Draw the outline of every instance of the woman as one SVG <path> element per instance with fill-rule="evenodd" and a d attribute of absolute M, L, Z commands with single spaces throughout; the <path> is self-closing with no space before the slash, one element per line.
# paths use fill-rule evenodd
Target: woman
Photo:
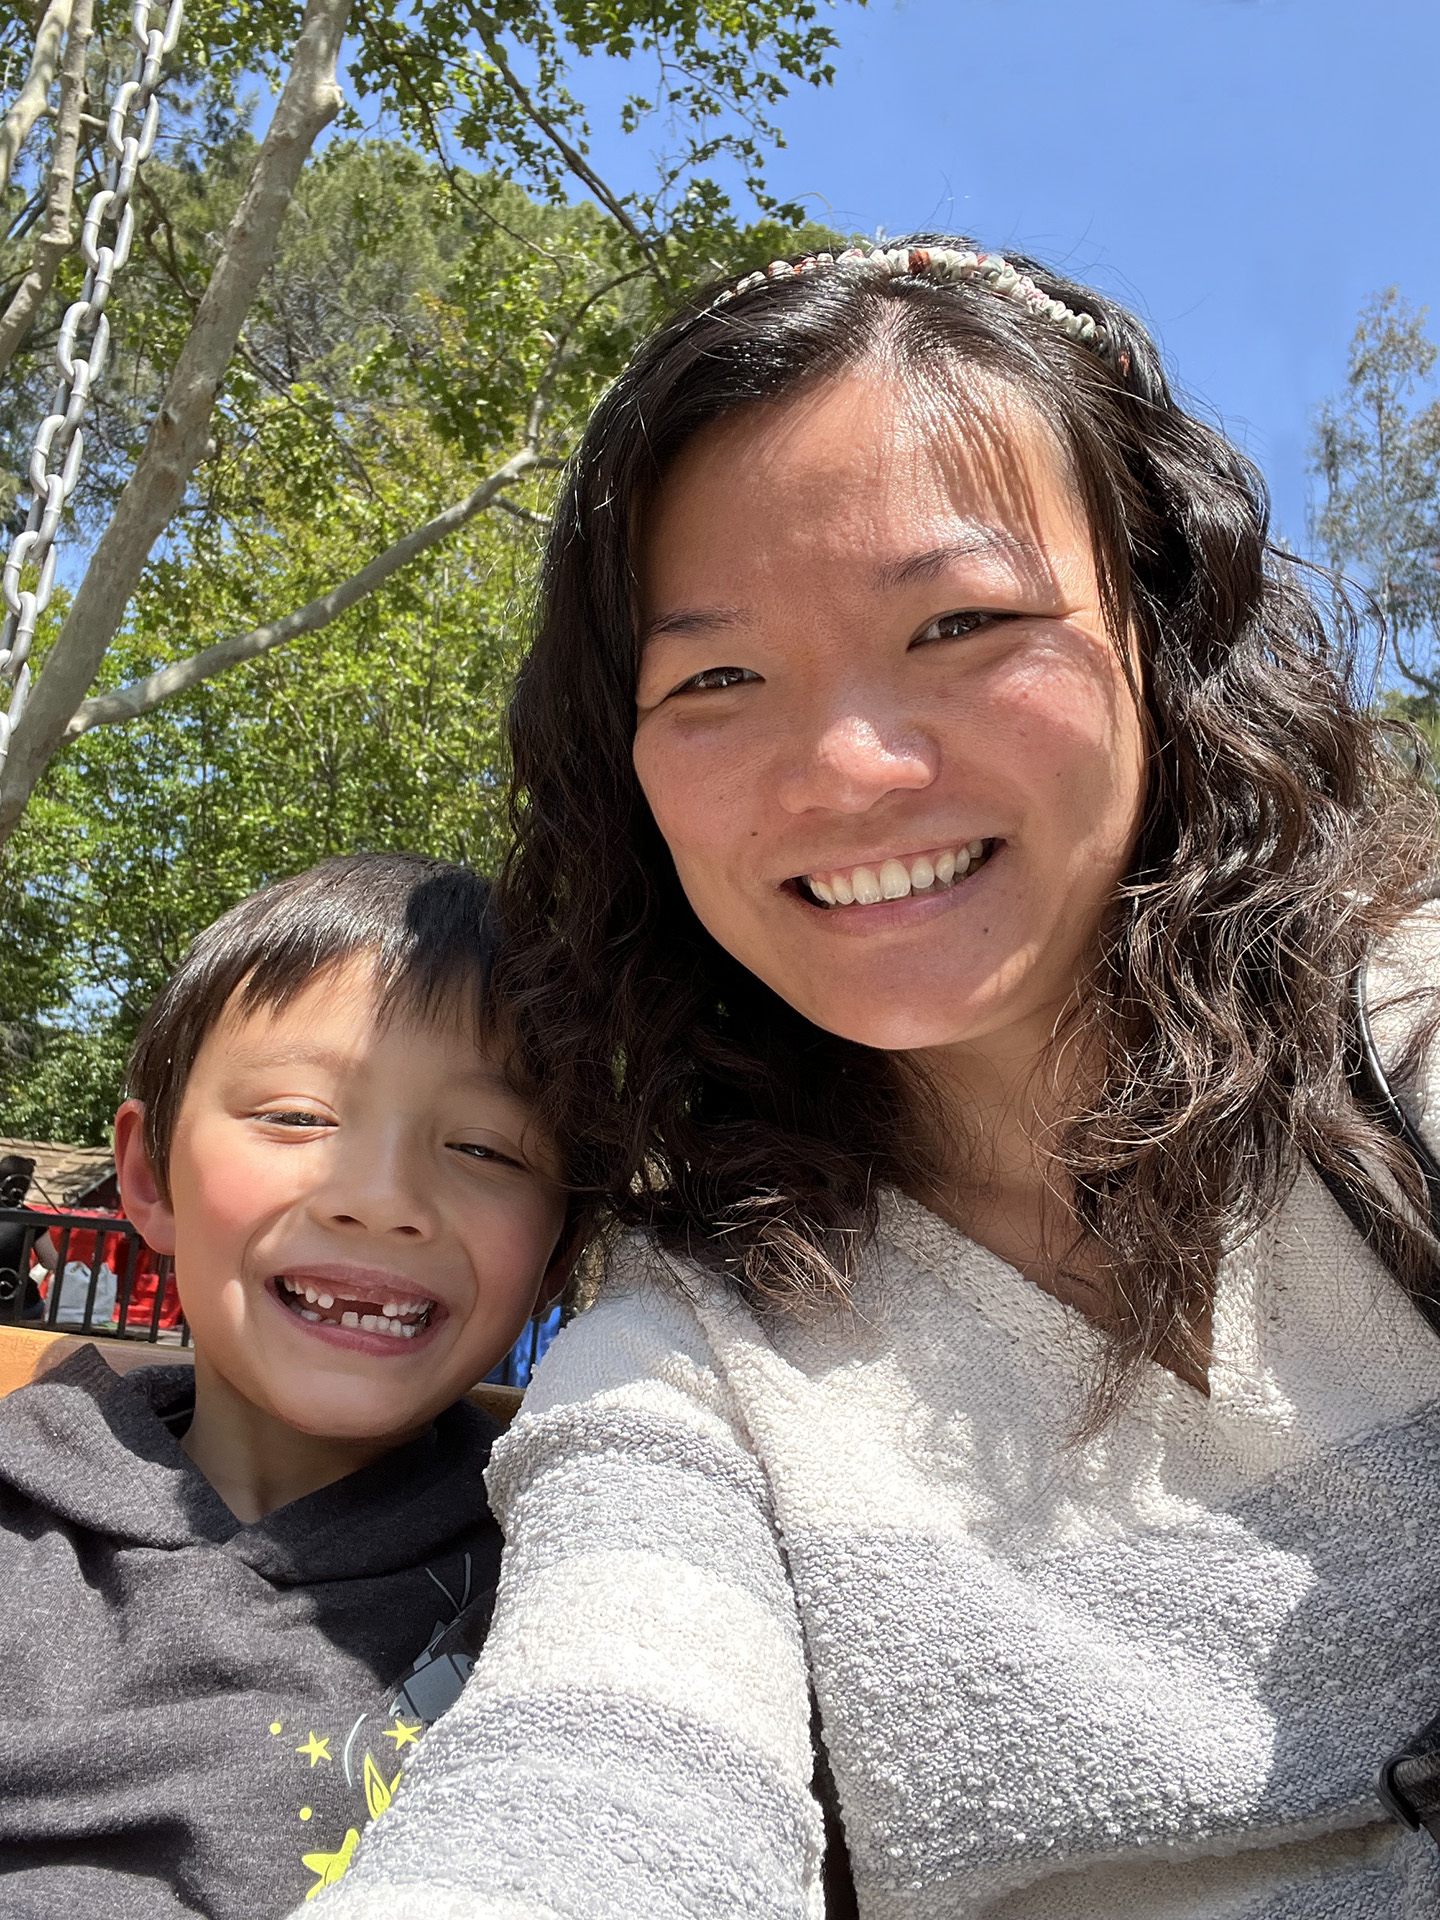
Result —
<path fill-rule="evenodd" d="M 330 1905 L 350 1915 L 815 1915 L 823 1910 L 821 1798 L 837 1802 L 865 1920 L 1399 1916 L 1437 1910 L 1440 1851 L 1384 1815 L 1372 1787 L 1378 1761 L 1440 1707 L 1440 1343 L 1406 1294 L 1433 1284 L 1417 1165 L 1348 1084 L 1351 975 L 1370 952 L 1393 1074 L 1415 1064 L 1429 1029 L 1427 927 L 1407 907 L 1433 856 L 1432 804 L 1347 678 L 1299 567 L 1267 546 L 1263 483 L 1240 454 L 1176 404 L 1144 330 L 1094 291 L 939 240 L 776 265 L 684 313 L 647 345 L 601 406 L 566 486 L 550 548 L 542 623 L 513 708 L 519 842 L 510 881 L 529 1043 L 545 1050 L 558 1123 L 626 1237 L 596 1303 L 555 1346 L 491 1474 L 508 1550 L 495 1624 L 476 1675 Z M 1370 1212 L 1378 1261 L 1321 1182 Z"/>

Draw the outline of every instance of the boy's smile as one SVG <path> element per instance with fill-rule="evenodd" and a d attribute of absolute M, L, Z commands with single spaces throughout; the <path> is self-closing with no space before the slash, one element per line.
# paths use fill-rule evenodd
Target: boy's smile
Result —
<path fill-rule="evenodd" d="M 384 1339 L 410 1340 L 434 1330 L 446 1314 L 443 1306 L 427 1292 L 415 1290 L 409 1281 L 387 1272 L 341 1265 L 319 1265 L 274 1276 L 270 1288 L 280 1305 L 327 1334 L 343 1334 L 342 1345 L 355 1345 L 357 1350 L 385 1352 Z M 383 1343 L 375 1349 L 350 1336 L 379 1336 Z"/>
<path fill-rule="evenodd" d="M 528 1105 L 506 1085 L 502 1059 L 455 1010 L 420 1019 L 402 1004 L 386 1011 L 370 954 L 361 954 L 320 974 L 280 1009 L 226 1010 L 203 1042 L 188 1078 L 171 1142 L 168 1199 L 160 1195 L 144 1161 L 139 1104 L 129 1102 L 117 1119 L 117 1155 L 127 1207 L 153 1247 L 175 1253 L 177 1284 L 196 1346 L 197 1411 L 186 1448 L 201 1465 L 207 1429 L 228 1405 L 226 1447 L 236 1447 L 235 1421 L 264 1427 L 271 1450 L 305 1436 L 363 1453 L 385 1450 L 422 1429 L 502 1359 L 530 1314 L 564 1222 L 565 1202 L 553 1156 L 533 1134 Z"/>

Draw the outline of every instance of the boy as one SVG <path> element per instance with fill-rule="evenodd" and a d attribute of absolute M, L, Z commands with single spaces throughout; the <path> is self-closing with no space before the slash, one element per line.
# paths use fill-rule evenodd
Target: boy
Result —
<path fill-rule="evenodd" d="M 504 1356 L 538 1302 L 563 1285 L 566 1203 L 552 1151 L 538 1136 L 487 986 L 495 941 L 486 883 L 461 869 L 407 855 L 335 860 L 246 900 L 199 937 L 141 1029 L 115 1130 L 124 1208 L 155 1250 L 170 1253 L 194 1345 L 194 1367 L 141 1367 L 119 1378 L 92 1346 L 0 1404 L 0 1666 L 0 1914 L 47 1920 L 60 1914 L 264 1920 L 341 1876 L 365 1823 L 389 1803 L 406 1749 L 456 1694 L 485 1630 L 501 1544 L 481 1483 L 495 1424 L 461 1397 Z"/>

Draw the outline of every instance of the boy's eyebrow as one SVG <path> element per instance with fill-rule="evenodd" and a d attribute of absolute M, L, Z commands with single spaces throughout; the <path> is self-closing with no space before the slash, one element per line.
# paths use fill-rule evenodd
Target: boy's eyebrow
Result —
<path fill-rule="evenodd" d="M 356 1057 L 339 1050 L 300 1040 L 273 1046 L 237 1047 L 230 1056 L 232 1064 L 244 1068 L 314 1065 L 340 1073 L 354 1066 Z M 456 1068 L 455 1078 L 506 1092 L 512 1091 L 504 1073 L 481 1057 L 468 1066 Z"/>
<path fill-rule="evenodd" d="M 266 1046 L 236 1047 L 230 1054 L 231 1063 L 243 1067 L 315 1065 L 338 1071 L 351 1064 L 353 1057 L 338 1050 L 300 1041 Z"/>

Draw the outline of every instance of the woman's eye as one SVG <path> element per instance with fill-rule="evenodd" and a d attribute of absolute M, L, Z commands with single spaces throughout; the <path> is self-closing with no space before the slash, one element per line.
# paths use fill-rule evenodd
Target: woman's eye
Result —
<path fill-rule="evenodd" d="M 993 610 L 972 610 L 945 613 L 931 622 L 917 637 L 915 644 L 931 641 L 963 638 L 990 624 L 1008 617 Z"/>
<path fill-rule="evenodd" d="M 685 681 L 672 691 L 677 694 L 699 691 L 723 690 L 747 682 L 758 681 L 761 677 L 749 669 L 727 666 L 704 670 Z"/>

